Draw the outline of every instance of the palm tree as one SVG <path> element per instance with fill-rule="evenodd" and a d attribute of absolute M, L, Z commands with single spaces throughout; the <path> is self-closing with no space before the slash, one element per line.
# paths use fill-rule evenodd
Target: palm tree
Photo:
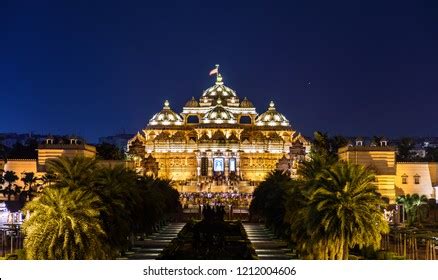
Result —
<path fill-rule="evenodd" d="M 173 215 L 178 213 L 181 209 L 179 198 L 179 194 L 177 190 L 173 188 L 169 180 L 154 178 L 150 176 L 146 176 L 138 178 L 136 192 L 141 196 L 142 200 L 141 204 L 138 205 L 138 209 L 135 213 L 134 220 L 137 221 L 134 225 L 135 227 L 134 232 L 149 232 L 153 229 L 155 225 L 159 224 L 169 218 Z"/>
<path fill-rule="evenodd" d="M 329 168 L 338 161 L 332 157 L 327 157 L 322 155 L 318 153 L 312 153 L 310 156 L 310 160 L 301 162 L 298 171 L 298 175 L 304 180 L 310 182 L 317 181 L 322 174 L 324 170 Z"/>
<path fill-rule="evenodd" d="M 407 215 L 407 221 L 409 226 L 411 226 L 416 223 L 421 221 L 421 211 L 419 211 L 420 207 L 423 205 L 427 205 L 428 200 L 426 196 L 425 195 L 411 194 L 413 195 L 408 194 L 406 195 L 402 195 L 397 197 L 396 200 L 397 203 L 402 205 L 404 210 Z"/>
<path fill-rule="evenodd" d="M 287 175 L 278 170 L 269 172 L 266 178 L 254 191 L 250 207 L 251 216 L 260 216 L 265 222 L 266 226 L 272 229 L 277 235 L 282 236 L 288 234 L 289 228 L 289 224 L 285 222 L 286 209 L 285 207 L 288 197 L 288 193 L 292 191 L 294 181 Z"/>
<path fill-rule="evenodd" d="M 23 181 L 24 185 L 24 189 L 21 194 L 22 194 L 24 201 L 26 201 L 28 197 L 30 201 L 32 199 L 32 195 L 35 190 L 34 191 L 34 186 L 37 182 L 40 179 L 32 172 L 26 172 L 25 171 L 24 176 L 21 180 Z"/>
<path fill-rule="evenodd" d="M 312 153 L 314 153 L 319 154 L 323 156 L 328 157 L 330 156 L 331 147 L 330 146 L 330 140 L 328 134 L 319 131 L 315 131 L 317 132 L 314 132 L 314 137 L 312 145 Z"/>
<path fill-rule="evenodd" d="M 58 158 L 49 160 L 46 165 L 48 171 L 56 176 L 56 187 L 68 187 L 72 189 L 88 187 L 91 190 L 93 187 L 95 179 L 96 165 L 96 160 L 86 157 L 78 156 L 71 158 L 62 156 Z"/>
<path fill-rule="evenodd" d="M 132 231 L 133 224 L 137 222 L 134 218 L 139 207 L 142 203 L 142 195 L 139 195 L 137 184 L 137 174 L 133 171 L 127 169 L 121 165 L 117 165 L 113 167 L 100 168 L 96 174 L 96 183 L 93 192 L 101 199 L 105 206 L 105 210 L 101 212 L 101 218 L 103 222 L 103 226 L 108 235 L 109 244 L 116 249 L 123 249 L 127 242 L 127 238 Z"/>
<path fill-rule="evenodd" d="M 49 187 L 55 182 L 56 178 L 55 174 L 52 173 L 54 172 L 47 172 L 38 180 L 41 180 L 43 188 L 44 187 L 46 186 Z"/>
<path fill-rule="evenodd" d="M 344 162 L 340 162 L 323 171 L 315 189 L 308 196 L 308 204 L 297 212 L 292 223 L 292 229 L 295 234 L 295 241 L 300 245 L 300 249 L 315 258 L 324 259 L 348 259 L 349 249 L 355 246 L 372 246 L 377 249 L 380 245 L 381 234 L 389 231 L 388 225 L 381 210 L 384 203 L 374 184 L 374 175 L 364 167 Z"/>
<path fill-rule="evenodd" d="M 14 192 L 14 190 L 12 190 L 13 183 L 17 181 L 19 179 L 15 172 L 13 171 L 6 171 L 3 176 L 4 181 L 8 184 L 7 185 L 5 188 L 4 192 L 4 196 L 8 195 L 8 201 L 10 201 L 11 196 Z"/>
<path fill-rule="evenodd" d="M 5 182 L 3 175 L 4 171 L 3 169 L 0 169 L 0 184 L 2 189 L 3 187 L 3 185 Z"/>
<path fill-rule="evenodd" d="M 342 136 L 337 135 L 333 137 L 329 137 L 327 133 L 323 133 L 318 131 L 314 132 L 314 137 L 311 154 L 317 154 L 322 157 L 326 158 L 328 160 L 336 161 L 338 158 L 338 149 L 348 144 L 348 139 Z"/>
<path fill-rule="evenodd" d="M 30 218 L 23 223 L 23 227 L 26 237 L 24 245 L 26 253 L 28 259 L 96 259 L 106 259 L 109 254 L 109 250 L 106 240 L 106 235 L 99 219 L 102 203 L 99 198 L 92 194 L 83 190 L 70 190 L 67 188 L 55 188 L 46 188 L 41 196 L 27 204 L 24 211 L 30 210 L 31 214 Z"/>

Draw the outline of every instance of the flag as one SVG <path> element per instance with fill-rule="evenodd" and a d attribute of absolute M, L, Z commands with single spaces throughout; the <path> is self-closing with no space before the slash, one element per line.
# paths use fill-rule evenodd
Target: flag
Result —
<path fill-rule="evenodd" d="M 216 74 L 218 74 L 218 67 L 217 67 L 213 69 L 212 69 L 209 74 L 210 76 Z"/>

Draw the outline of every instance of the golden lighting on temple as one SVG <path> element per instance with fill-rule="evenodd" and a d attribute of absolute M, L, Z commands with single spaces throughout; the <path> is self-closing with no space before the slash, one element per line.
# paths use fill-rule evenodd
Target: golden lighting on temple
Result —
<path fill-rule="evenodd" d="M 138 171 L 142 173 L 171 179 L 177 183 L 183 191 L 216 191 L 220 192 L 231 190 L 243 192 L 251 192 L 256 184 L 263 180 L 267 173 L 276 168 L 280 160 L 289 157 L 291 147 L 297 143 L 308 146 L 308 142 L 292 128 L 287 118 L 276 109 L 275 104 L 271 101 L 266 111 L 262 114 L 258 114 L 252 102 L 246 98 L 241 99 L 234 90 L 226 86 L 223 78 L 218 69 L 213 71 L 216 76 L 216 81 L 214 85 L 203 91 L 199 99 L 192 98 L 188 100 L 180 113 L 176 113 L 167 99 L 164 103 L 163 108 L 150 119 L 146 127 L 128 142 L 128 153 L 134 161 Z"/>

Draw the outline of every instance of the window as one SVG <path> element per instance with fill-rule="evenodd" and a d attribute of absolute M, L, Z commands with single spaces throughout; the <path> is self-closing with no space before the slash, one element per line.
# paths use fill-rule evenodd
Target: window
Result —
<path fill-rule="evenodd" d="M 231 158 L 230 160 L 229 158 L 229 168 L 230 172 L 235 172 L 236 170 L 236 160 L 235 158 Z"/>
<path fill-rule="evenodd" d="M 416 184 L 420 184 L 420 177 L 417 173 L 414 177 L 414 183 Z"/>
<path fill-rule="evenodd" d="M 204 157 L 202 157 L 201 160 L 201 176 L 207 176 L 208 174 L 208 158 Z"/>
<path fill-rule="evenodd" d="M 405 174 L 403 175 L 402 176 L 402 184 L 407 184 L 407 180 L 408 176 Z"/>
<path fill-rule="evenodd" d="M 215 172 L 223 172 L 224 170 L 224 158 L 214 158 L 213 163 L 213 167 L 215 168 L 213 168 Z"/>
<path fill-rule="evenodd" d="M 199 119 L 198 116 L 194 115 L 191 115 L 187 117 L 187 123 L 191 124 L 195 124 L 199 123 Z"/>
<path fill-rule="evenodd" d="M 252 122 L 251 117 L 249 116 L 241 116 L 240 119 L 239 123 L 242 124 L 251 124 Z"/>

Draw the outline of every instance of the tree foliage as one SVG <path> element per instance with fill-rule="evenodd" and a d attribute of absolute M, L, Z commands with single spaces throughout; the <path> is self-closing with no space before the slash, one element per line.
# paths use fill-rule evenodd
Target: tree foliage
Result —
<path fill-rule="evenodd" d="M 316 155 L 319 157 L 325 158 L 328 161 L 336 161 L 338 158 L 338 149 L 347 145 L 349 140 L 342 136 L 329 137 L 327 133 L 320 132 L 319 130 L 314 133 L 314 137 L 311 152 L 312 155 Z"/>
<path fill-rule="evenodd" d="M 100 144 L 96 145 L 97 158 L 99 159 L 106 160 L 121 160 L 125 159 L 125 155 L 124 154 L 116 145 L 104 142 Z"/>
<path fill-rule="evenodd" d="M 348 259 L 350 248 L 359 247 L 371 246 L 377 249 L 380 245 L 381 234 L 388 232 L 388 226 L 383 214 L 384 201 L 374 185 L 374 176 L 372 172 L 364 167 L 343 162 L 338 162 L 323 149 L 319 149 L 311 154 L 311 160 L 303 163 L 299 170 L 300 179 L 292 179 L 273 172 L 256 188 L 250 210 L 252 215 L 262 216 L 268 226 L 272 228 L 280 236 L 287 235 L 295 245 L 302 258 L 314 259 Z"/>
<path fill-rule="evenodd" d="M 276 170 L 269 173 L 265 180 L 254 190 L 253 197 L 250 207 L 251 215 L 255 217 L 263 217 L 267 226 L 273 230 L 278 235 L 283 237 L 288 233 L 290 225 L 284 221 L 286 210 L 285 206 L 287 197 L 288 197 L 287 193 L 293 191 L 291 190 L 294 186 L 289 176 L 280 171 Z"/>
<path fill-rule="evenodd" d="M 404 137 L 405 138 L 401 138 L 399 143 L 397 147 L 397 161 L 404 162 L 414 161 L 414 156 L 411 151 L 414 148 L 415 144 L 414 140 L 412 138 Z"/>
<path fill-rule="evenodd" d="M 44 195 L 27 204 L 24 210 L 29 210 L 32 214 L 30 218 L 23 223 L 23 227 L 26 237 L 24 245 L 28 259 L 46 259 L 50 260 L 55 259 L 64 259 L 68 260 L 79 259 L 106 259 L 109 255 L 109 247 L 106 243 L 106 234 L 103 228 L 100 218 L 100 213 L 103 206 L 102 201 L 91 193 L 84 190 L 71 190 L 67 188 L 49 188 L 44 191 Z"/>
<path fill-rule="evenodd" d="M 7 196 L 9 202 L 11 199 L 11 195 L 16 195 L 18 190 L 17 190 L 16 186 L 14 189 L 14 184 L 19 178 L 14 171 L 8 170 L 9 171 L 5 171 L 3 175 L 3 180 L 6 184 L 6 185 L 2 191 L 4 196 Z"/>
<path fill-rule="evenodd" d="M 120 165 L 109 167 L 99 166 L 94 159 L 79 157 L 71 158 L 61 157 L 47 162 L 50 177 L 40 198 L 30 203 L 28 208 L 32 213 L 31 218 L 26 224 L 28 238 L 34 234 L 33 241 L 25 243 L 25 248 L 30 258 L 44 258 L 93 259 L 114 258 L 129 246 L 129 237 L 133 235 L 152 231 L 155 225 L 164 221 L 181 209 L 179 202 L 179 194 L 171 185 L 171 181 L 146 177 L 139 177 L 135 172 Z M 53 228 L 58 227 L 64 231 L 54 230 L 56 237 L 51 237 L 54 245 L 42 237 L 36 235 L 38 228 Z M 74 253 L 70 250 L 82 250 L 80 243 L 87 244 L 91 246 L 100 246 L 101 251 L 97 251 L 93 254 L 89 252 Z M 83 228 L 94 234 L 100 240 L 88 240 L 87 233 L 82 233 L 74 226 L 83 221 L 91 224 L 83 224 Z M 73 228 L 78 230 L 78 236 L 83 236 L 85 240 L 71 241 Z M 54 248 L 63 242 L 67 242 L 68 246 Z M 84 200 L 88 199 L 89 203 L 77 201 L 79 198 Z M 53 214 L 60 211 L 60 217 Z M 75 209 L 76 205 L 84 209 Z M 87 206 L 95 210 L 87 210 Z M 55 199 L 61 201 L 56 204 Z M 40 211 L 43 207 L 47 211 Z"/>
<path fill-rule="evenodd" d="M 307 202 L 305 206 L 289 214 L 291 218 L 292 232 L 299 232 L 297 236 L 291 238 L 297 243 L 301 252 L 311 258 L 324 259 L 348 259 L 348 250 L 356 246 L 372 246 L 376 248 L 380 247 L 381 234 L 388 232 L 388 226 L 382 212 L 384 203 L 374 184 L 374 175 L 364 167 L 343 162 L 339 162 L 324 170 L 315 185 L 306 194 Z M 307 221 L 303 226 L 302 220 Z"/>
<path fill-rule="evenodd" d="M 423 206 L 427 207 L 427 203 L 428 201 L 427 196 L 423 195 L 413 194 L 412 195 L 408 194 L 406 195 L 402 195 L 397 197 L 396 200 L 397 203 L 402 205 L 404 210 L 407 215 L 407 224 L 410 226 L 421 223 L 422 215 L 422 206 Z"/>

